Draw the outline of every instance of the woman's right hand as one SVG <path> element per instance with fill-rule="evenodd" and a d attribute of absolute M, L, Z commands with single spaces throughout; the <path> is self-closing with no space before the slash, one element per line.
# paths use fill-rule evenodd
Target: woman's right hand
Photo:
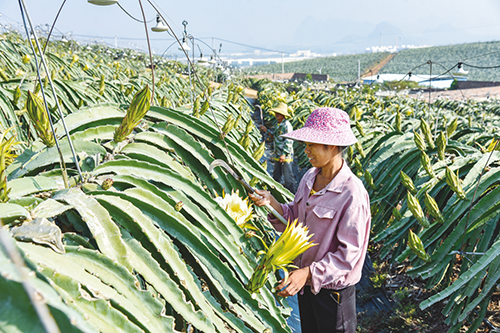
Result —
<path fill-rule="evenodd" d="M 253 201 L 256 206 L 260 207 L 271 203 L 273 197 L 272 196 L 270 192 L 265 190 L 256 189 L 255 192 L 260 196 L 257 196 L 253 194 L 249 194 L 250 199 Z"/>
<path fill-rule="evenodd" d="M 279 203 L 272 195 L 269 191 L 256 189 L 255 191 L 258 196 L 249 193 L 249 196 L 256 206 L 260 207 L 266 205 L 270 205 L 281 215 L 283 215 L 283 210 L 280 204 Z"/>

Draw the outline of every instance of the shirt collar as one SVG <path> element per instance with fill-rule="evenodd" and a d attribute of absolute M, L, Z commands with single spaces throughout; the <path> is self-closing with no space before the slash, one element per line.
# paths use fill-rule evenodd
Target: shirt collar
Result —
<path fill-rule="evenodd" d="M 334 178 L 325 188 L 318 192 L 318 193 L 326 191 L 330 191 L 338 193 L 341 193 L 346 182 L 351 177 L 352 173 L 345 160 L 343 160 L 343 164 L 339 172 Z M 311 173 L 311 177 L 307 180 L 306 184 L 309 190 L 312 189 L 316 175 L 321 171 L 321 168 L 315 168 L 315 170 Z"/>

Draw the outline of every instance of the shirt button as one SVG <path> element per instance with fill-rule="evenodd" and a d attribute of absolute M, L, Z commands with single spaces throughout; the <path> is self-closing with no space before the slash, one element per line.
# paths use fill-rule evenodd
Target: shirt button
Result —
<path fill-rule="evenodd" d="M 309 206 L 311 204 L 308 202 L 307 201 L 306 206 Z"/>

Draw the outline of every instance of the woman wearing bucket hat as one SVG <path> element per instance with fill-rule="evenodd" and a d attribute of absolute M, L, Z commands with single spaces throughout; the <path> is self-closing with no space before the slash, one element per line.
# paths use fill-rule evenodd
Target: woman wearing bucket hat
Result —
<path fill-rule="evenodd" d="M 369 197 L 361 181 L 353 174 L 342 156 L 343 148 L 353 144 L 357 141 L 350 127 L 350 120 L 346 112 L 333 108 L 320 108 L 313 111 L 302 128 L 288 133 L 284 137 L 306 143 L 305 151 L 313 167 L 302 177 L 293 202 L 281 205 L 268 191 L 256 190 L 260 197 L 251 196 L 257 206 L 269 203 L 289 221 L 297 219 L 307 225 L 318 245 L 309 249 L 300 256 L 294 262 L 298 269 L 291 272 L 287 281 L 282 280 L 277 288 L 280 296 L 286 297 L 298 294 L 302 332 L 355 332 L 357 327 L 355 296 L 355 285 L 360 279 L 368 244 L 371 219 Z M 286 227 L 271 215 L 267 217 L 278 231 L 283 231 Z"/>
<path fill-rule="evenodd" d="M 272 108 L 268 111 L 274 112 L 277 123 L 271 131 L 270 131 L 274 139 L 274 151 L 272 159 L 274 163 L 273 179 L 280 183 L 283 174 L 284 182 L 284 186 L 293 193 L 295 192 L 295 182 L 292 169 L 293 155 L 293 141 L 282 136 L 294 130 L 291 123 L 285 118 L 289 116 L 286 103 L 280 102 L 277 107 Z M 265 131 L 267 130 L 265 126 L 261 125 L 261 130 Z"/>

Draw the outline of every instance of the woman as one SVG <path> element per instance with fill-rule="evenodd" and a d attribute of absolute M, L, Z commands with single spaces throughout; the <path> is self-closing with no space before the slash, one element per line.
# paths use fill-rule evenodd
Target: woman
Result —
<path fill-rule="evenodd" d="M 300 268 L 291 272 L 287 281 L 282 280 L 277 288 L 281 297 L 292 296 L 300 292 L 298 296 L 302 330 L 304 333 L 315 332 L 355 332 L 357 327 L 355 296 L 355 285 L 360 279 L 368 244 L 371 218 L 370 212 L 369 197 L 361 181 L 351 171 L 342 156 L 343 148 L 353 144 L 357 141 L 350 127 L 349 117 L 346 112 L 333 108 L 320 108 L 311 113 L 303 128 L 287 133 L 283 137 L 307 143 L 305 151 L 313 167 L 302 177 L 293 202 L 281 205 L 268 191 L 260 190 L 255 191 L 262 197 L 250 196 L 258 207 L 270 203 L 287 221 L 297 219 L 307 225 L 317 246 L 310 248 L 295 260 L 295 265 Z M 283 231 L 286 227 L 271 215 L 267 217 L 278 231 Z"/>

